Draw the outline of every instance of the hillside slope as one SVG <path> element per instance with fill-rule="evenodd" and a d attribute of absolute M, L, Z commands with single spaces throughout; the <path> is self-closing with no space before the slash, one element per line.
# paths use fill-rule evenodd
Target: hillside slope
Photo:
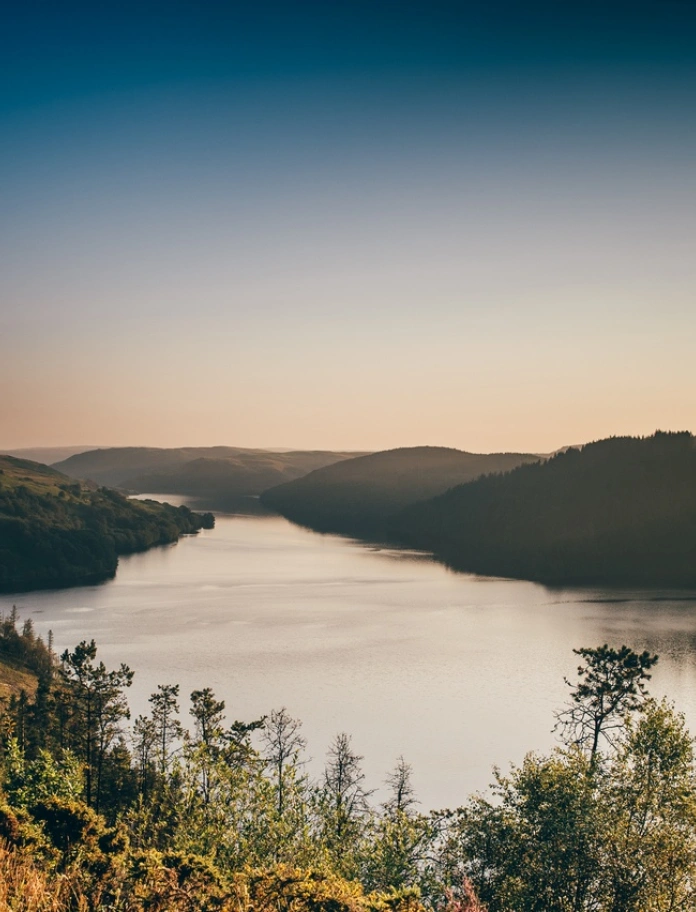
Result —
<path fill-rule="evenodd" d="M 392 535 L 409 545 L 430 550 L 454 568 L 486 574 L 536 580 L 554 584 L 606 584 L 696 587 L 696 441 L 689 433 L 658 433 L 648 438 L 611 438 L 569 450 L 541 463 L 521 467 L 506 475 L 481 478 L 428 501 L 407 508 L 389 521 Z"/>
<path fill-rule="evenodd" d="M 1 453 L 23 459 L 47 465 L 52 465 L 60 461 L 66 460 L 70 457 L 87 451 L 96 449 L 96 445 L 82 445 L 84 446 L 44 447 L 39 447 L 4 450 L 0 450 Z"/>
<path fill-rule="evenodd" d="M 214 523 L 212 515 L 199 515 L 184 507 L 176 508 L 166 504 L 130 501 L 115 491 L 85 487 L 50 467 L 8 456 L 0 456 L 0 591 L 8 592 L 42 588 L 52 588 L 99 582 L 114 575 L 119 555 L 146 549 L 154 545 L 175 542 L 181 534 L 195 532 Z"/>
<path fill-rule="evenodd" d="M 50 651 L 40 637 L 35 636 L 31 620 L 25 621 L 21 629 L 17 628 L 18 612 L 14 608 L 9 616 L 0 615 L 0 712 L 4 709 L 13 698 L 20 698 L 23 692 L 25 698 L 33 699 L 37 690 L 39 677 L 50 669 L 53 660 Z"/>
<path fill-rule="evenodd" d="M 304 451 L 278 452 L 228 447 L 166 449 L 150 448 L 118 448 L 102 449 L 80 454 L 55 464 L 55 468 L 73 477 L 121 488 L 136 493 L 174 493 L 209 499 L 254 495 L 283 482 L 300 477 L 318 468 L 353 457 L 355 453 L 320 451 Z"/>
<path fill-rule="evenodd" d="M 416 447 L 389 450 L 348 460 L 317 470 L 302 478 L 279 486 L 265 492 L 261 499 L 264 504 L 297 522 L 318 530 L 371 536 L 384 534 L 384 525 L 387 517 L 408 505 L 434 496 L 485 473 L 506 471 L 525 463 L 537 461 L 539 457 L 525 454 L 473 454 L 454 449 L 441 447 Z"/>

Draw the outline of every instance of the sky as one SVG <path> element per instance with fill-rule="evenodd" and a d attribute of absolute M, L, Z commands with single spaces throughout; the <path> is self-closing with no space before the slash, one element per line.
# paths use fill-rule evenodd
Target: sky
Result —
<path fill-rule="evenodd" d="M 616 434 L 651 434 L 656 428 L 696 430 L 696 9 L 689 0 L 553 2 L 286 2 L 38 3 L 27 0 L 4 12 L 0 43 L 0 448 L 69 445 L 214 445 L 365 450 L 427 444 L 477 451 L 543 451 Z"/>

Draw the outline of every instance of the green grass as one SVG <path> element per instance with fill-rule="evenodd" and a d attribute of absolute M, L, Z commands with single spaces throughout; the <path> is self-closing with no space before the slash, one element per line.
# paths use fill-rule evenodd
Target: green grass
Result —
<path fill-rule="evenodd" d="M 0 490 L 12 490 L 24 485 L 31 493 L 40 494 L 49 494 L 53 496 L 59 496 L 61 491 L 71 499 L 84 502 L 85 496 L 81 490 L 78 495 L 75 480 L 55 470 L 48 466 L 11 456 L 3 455 L 0 458 Z"/>

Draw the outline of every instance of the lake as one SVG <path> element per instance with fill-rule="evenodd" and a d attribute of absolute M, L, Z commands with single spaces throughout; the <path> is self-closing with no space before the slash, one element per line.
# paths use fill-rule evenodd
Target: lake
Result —
<path fill-rule="evenodd" d="M 422 554 L 370 547 L 342 537 L 312 533 L 276 516 L 218 516 L 216 529 L 184 538 L 177 544 L 122 558 L 115 580 L 98 586 L 0 597 L 0 611 L 7 613 L 15 603 L 23 619 L 31 616 L 39 633 L 53 629 L 57 651 L 93 637 L 108 668 L 125 661 L 137 673 L 129 697 L 134 716 L 148 710 L 147 697 L 161 683 L 181 684 L 182 716 L 188 718 L 188 693 L 209 685 L 227 704 L 228 718 L 249 721 L 283 705 L 303 722 L 312 773 L 320 773 L 329 741 L 341 730 L 352 734 L 354 750 L 363 755 L 368 786 L 379 789 L 399 754 L 413 765 L 415 785 L 423 808 L 454 806 L 490 782 L 492 766 L 519 762 L 528 750 L 548 751 L 554 744 L 554 712 L 568 699 L 564 676 L 574 679 L 577 663 L 572 647 L 623 644 L 660 653 L 650 692 L 673 700 L 696 733 L 696 594 L 594 590 L 552 590 L 537 584 L 455 574 Z"/>

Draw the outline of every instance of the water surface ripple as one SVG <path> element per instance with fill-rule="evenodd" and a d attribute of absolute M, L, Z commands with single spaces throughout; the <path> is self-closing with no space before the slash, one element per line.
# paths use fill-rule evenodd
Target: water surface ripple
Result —
<path fill-rule="evenodd" d="M 415 782 L 424 808 L 453 806 L 491 781 L 491 766 L 519 762 L 527 751 L 551 749 L 553 713 L 567 697 L 563 677 L 573 677 L 577 663 L 572 647 L 608 643 L 659 652 L 661 659 L 650 686 L 653 694 L 673 699 L 696 733 L 696 594 L 597 590 L 551 590 L 533 583 L 485 579 L 454 573 L 420 554 L 375 549 L 341 537 L 317 535 L 277 517 L 220 516 L 215 529 L 182 539 L 178 544 L 121 559 L 116 579 L 100 586 L 0 597 L 0 611 L 6 612 L 16 603 L 23 618 L 32 617 L 40 634 L 52 629 L 58 651 L 94 637 L 108 667 L 125 661 L 137 672 L 129 699 L 134 716 L 148 710 L 147 697 L 160 683 L 180 683 L 184 700 L 193 689 L 210 686 L 226 701 L 229 719 L 249 720 L 283 705 L 303 720 L 313 772 L 320 771 L 329 741 L 340 730 L 352 734 L 354 748 L 363 755 L 369 785 L 378 788 L 400 753 L 413 765 Z"/>

